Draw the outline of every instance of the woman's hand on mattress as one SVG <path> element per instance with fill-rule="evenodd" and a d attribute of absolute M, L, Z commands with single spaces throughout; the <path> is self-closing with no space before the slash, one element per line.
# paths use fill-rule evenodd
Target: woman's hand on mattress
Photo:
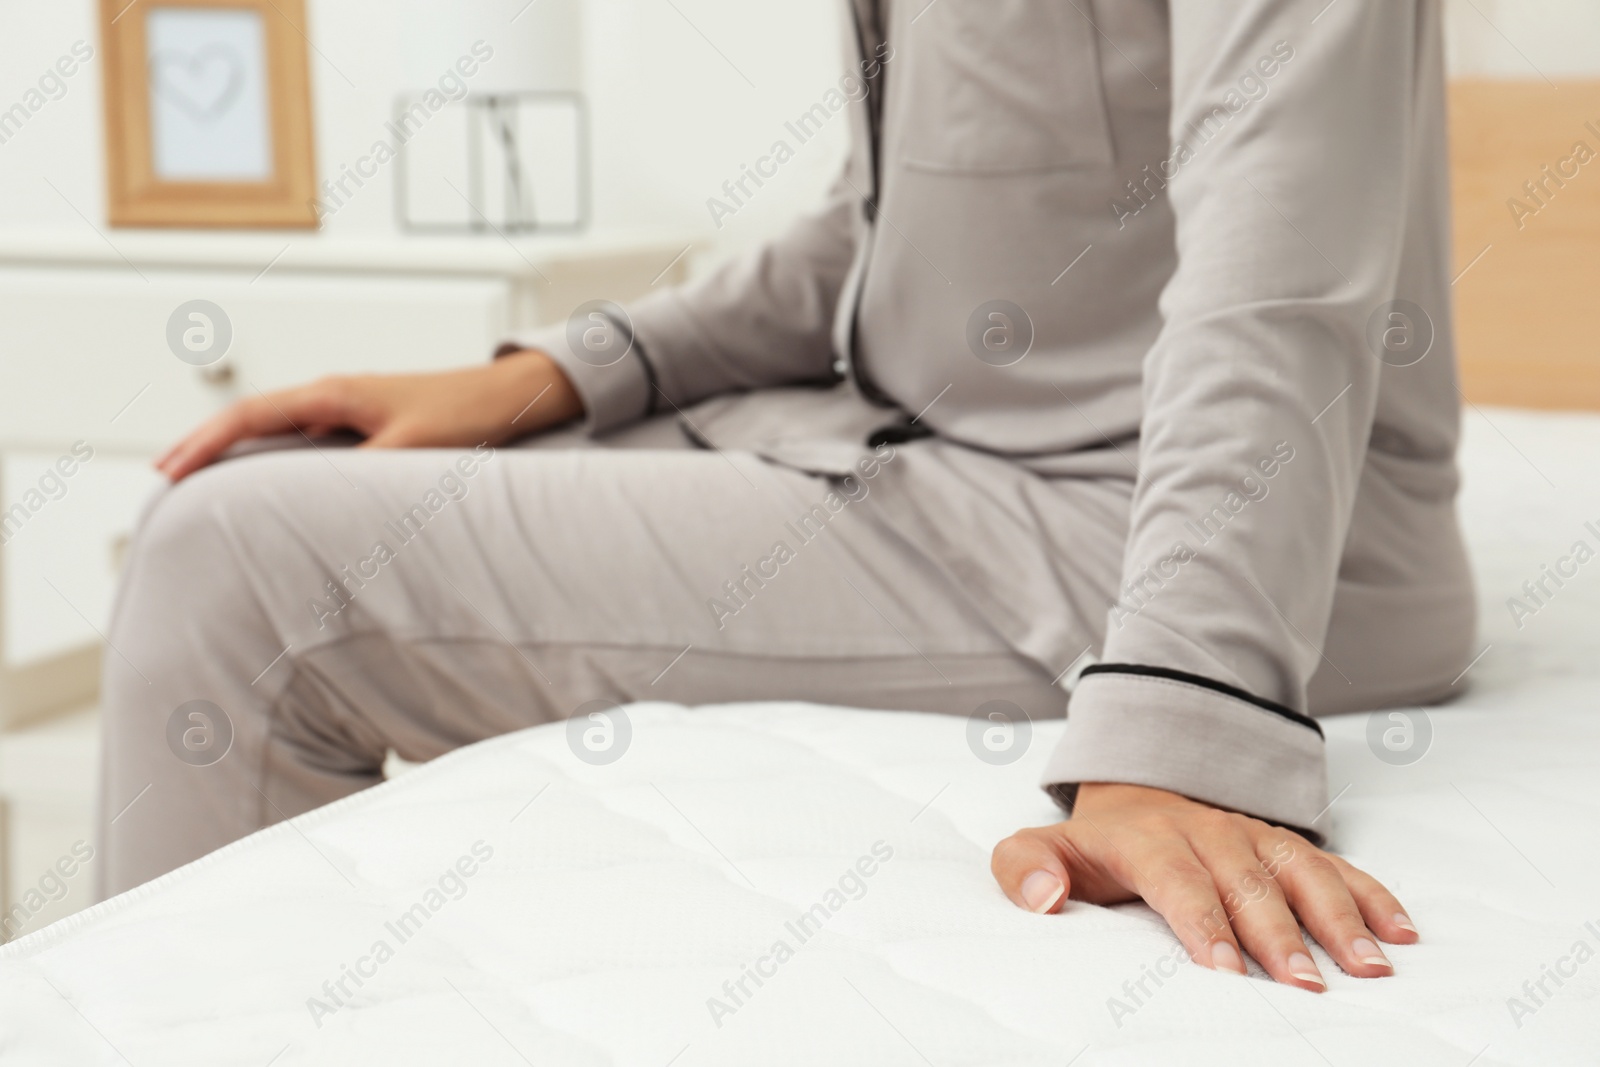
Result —
<path fill-rule="evenodd" d="M 1376 880 L 1339 857 L 1315 848 L 1302 836 L 1243 815 L 1223 811 L 1160 789 L 1110 783 L 1085 783 L 1079 789 L 1072 819 L 1051 826 L 1024 830 L 1000 842 L 992 856 L 992 872 L 1013 903 L 1039 913 L 1055 912 L 1068 897 L 1102 905 L 1142 899 L 1165 918 L 1192 960 L 1208 968 L 1244 973 L 1241 946 L 1278 981 L 1315 992 L 1326 987 L 1301 935 L 1301 923 L 1345 971 L 1357 977 L 1384 977 L 1394 972 L 1377 942 L 1414 943 L 1418 935 L 1397 900 Z"/>
<path fill-rule="evenodd" d="M 246 439 L 297 432 L 312 436 L 349 429 L 366 437 L 363 447 L 375 448 L 492 446 L 567 421 L 582 413 L 582 404 L 565 373 L 544 353 L 527 349 L 482 366 L 431 374 L 328 377 L 297 388 L 244 398 L 200 425 L 158 460 L 155 466 L 175 482 L 212 462 L 233 445 Z"/>

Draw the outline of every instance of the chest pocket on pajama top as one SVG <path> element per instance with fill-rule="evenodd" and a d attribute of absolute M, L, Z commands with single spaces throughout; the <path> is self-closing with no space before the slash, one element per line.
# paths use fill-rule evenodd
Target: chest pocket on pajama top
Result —
<path fill-rule="evenodd" d="M 906 115 L 898 152 L 904 165 L 915 170 L 965 174 L 1001 174 L 1106 168 L 1113 164 L 1113 147 L 1100 70 L 1099 42 L 1091 0 L 928 0 L 914 22 L 902 21 L 899 28 L 909 46 L 903 51 L 899 109 Z M 889 62 L 891 80 L 897 63 Z"/>

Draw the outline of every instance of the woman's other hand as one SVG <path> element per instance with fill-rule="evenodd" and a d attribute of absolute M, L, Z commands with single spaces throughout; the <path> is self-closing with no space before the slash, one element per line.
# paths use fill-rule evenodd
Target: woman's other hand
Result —
<path fill-rule="evenodd" d="M 566 375 L 544 352 L 524 350 L 482 366 L 431 374 L 328 377 L 300 387 L 242 399 L 200 425 L 160 458 L 155 466 L 175 482 L 212 462 L 235 443 L 251 438 L 295 432 L 315 436 L 347 428 L 366 437 L 362 447 L 385 448 L 490 446 L 565 422 L 583 413 L 582 404 Z"/>
<path fill-rule="evenodd" d="M 1243 815 L 1223 811 L 1160 789 L 1109 783 L 1087 783 L 1080 786 L 1072 819 L 1051 826 L 1024 830 L 1000 842 L 992 856 L 992 872 L 1007 895 L 1017 905 L 1039 913 L 1055 912 L 1069 898 L 1103 905 L 1142 899 L 1164 917 L 1192 960 L 1208 968 L 1245 974 L 1240 949 L 1254 957 L 1278 981 L 1317 992 L 1326 987 L 1301 935 L 1301 924 L 1347 973 L 1362 978 L 1384 977 L 1394 973 L 1378 942 L 1413 944 L 1419 937 L 1396 898 L 1374 878 L 1295 833 Z"/>

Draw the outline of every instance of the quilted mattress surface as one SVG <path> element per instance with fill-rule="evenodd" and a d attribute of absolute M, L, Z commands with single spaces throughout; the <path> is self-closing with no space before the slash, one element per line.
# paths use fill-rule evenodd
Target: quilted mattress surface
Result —
<path fill-rule="evenodd" d="M 601 766 L 576 759 L 563 726 L 536 728 L 468 748 L 350 799 L 264 831 L 161 879 L 0 949 L 0 1064 L 537 1064 L 1159 1065 L 1217 1064 L 1593 1065 L 1600 1053 L 1600 559 L 1516 619 L 1506 600 L 1585 539 L 1599 550 L 1600 419 L 1469 412 L 1465 509 L 1478 569 L 1486 651 L 1461 682 L 1466 696 L 1446 707 L 1325 720 L 1335 801 L 1329 816 L 1335 846 L 1396 889 L 1423 933 L 1421 945 L 1392 948 L 1396 978 L 1356 981 L 1314 949 L 1332 988 L 1321 996 L 1191 966 L 1159 919 L 1141 904 L 1106 909 L 1074 903 L 1058 916 L 1027 915 L 1004 900 L 986 869 L 995 840 L 1055 815 L 1035 781 L 1060 725 L 1036 723 L 1024 757 L 1001 766 L 974 757 L 966 719 L 785 704 L 627 708 L 633 737 L 624 757 Z"/>

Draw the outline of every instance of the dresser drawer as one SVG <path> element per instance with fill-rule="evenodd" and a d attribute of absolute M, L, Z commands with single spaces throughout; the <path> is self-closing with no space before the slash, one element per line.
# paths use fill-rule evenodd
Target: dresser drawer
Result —
<path fill-rule="evenodd" d="M 131 269 L 10 269 L 0 270 L 0 349 L 9 355 L 0 365 L 0 425 L 7 440 L 86 440 L 95 445 L 157 450 L 209 413 L 258 388 L 265 392 L 331 373 L 436 369 L 484 361 L 509 327 L 509 284 L 501 279 L 322 276 L 303 273 L 253 280 L 247 273 L 143 270 L 143 279 Z M 232 342 L 221 363 L 202 369 L 180 360 L 168 346 L 168 320 L 179 306 L 200 298 L 219 306 L 231 324 Z M 231 377 L 219 381 L 218 368 L 231 370 Z"/>

